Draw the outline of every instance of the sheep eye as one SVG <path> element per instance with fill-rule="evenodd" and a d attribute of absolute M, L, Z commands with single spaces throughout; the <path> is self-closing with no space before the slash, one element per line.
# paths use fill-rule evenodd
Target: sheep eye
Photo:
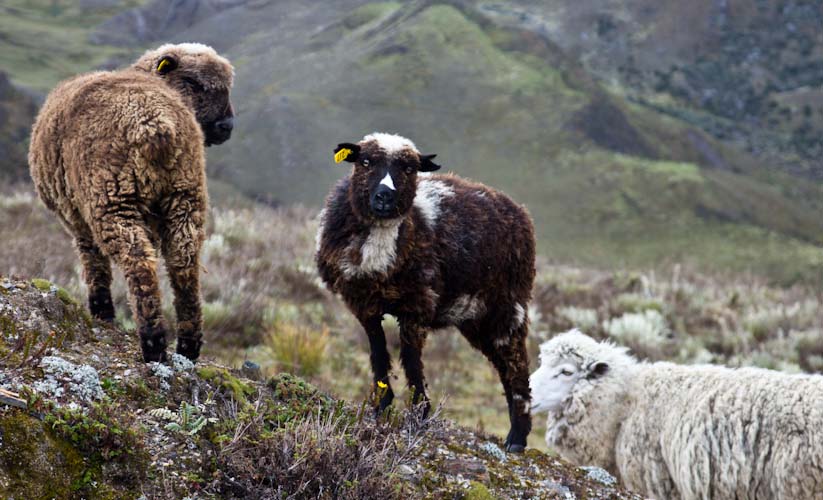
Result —
<path fill-rule="evenodd" d="M 570 376 L 574 373 L 571 371 L 566 369 L 562 369 L 560 373 L 565 376 Z"/>
<path fill-rule="evenodd" d="M 367 159 L 362 159 L 362 161 L 361 162 L 364 167 L 368 167 L 370 165 L 370 161 Z"/>
<path fill-rule="evenodd" d="M 409 166 L 405 168 L 405 173 L 408 175 L 412 174 L 413 170 L 412 167 Z"/>

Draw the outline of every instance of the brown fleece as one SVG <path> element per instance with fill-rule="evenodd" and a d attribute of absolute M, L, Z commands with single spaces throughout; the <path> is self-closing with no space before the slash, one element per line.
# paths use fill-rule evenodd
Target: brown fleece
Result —
<path fill-rule="evenodd" d="M 56 213 L 74 238 L 83 265 L 91 312 L 100 319 L 111 321 L 114 317 L 110 288 L 112 278 L 110 259 L 121 267 L 126 277 L 146 362 L 165 360 L 166 326 L 162 315 L 157 273 L 157 247 L 162 250 L 175 296 L 178 325 L 177 352 L 196 360 L 202 341 L 202 324 L 199 291 L 199 252 L 204 236 L 204 223 L 207 207 L 204 144 L 215 122 L 232 114 L 229 96 L 233 72 L 229 62 L 212 51 L 191 53 L 181 46 L 167 46 L 146 53 L 132 66 L 121 71 L 88 73 L 63 82 L 50 93 L 34 125 L 29 154 L 30 169 L 38 194 L 47 207 Z M 177 68 L 162 75 L 153 69 L 162 57 L 173 58 Z"/>
<path fill-rule="evenodd" d="M 497 369 L 507 398 L 512 427 L 506 442 L 511 449 L 522 450 L 531 427 L 529 412 L 528 356 L 525 343 L 528 330 L 527 308 L 535 275 L 535 245 L 533 225 L 525 209 L 497 190 L 450 175 L 418 176 L 422 155 L 410 148 L 388 153 L 372 140 L 358 143 L 357 159 L 350 175 L 340 181 L 327 198 L 320 231 L 316 259 L 321 277 L 332 291 L 339 293 L 363 326 L 370 342 L 374 382 L 389 383 L 390 361 L 381 324 L 384 313 L 394 315 L 400 321 L 401 362 L 416 399 L 426 400 L 421 353 L 429 330 L 456 326 L 474 347 L 482 351 Z M 396 190 L 396 212 L 384 217 L 373 214 L 370 202 L 388 173 Z M 389 387 L 377 408 L 381 410 L 390 405 L 394 394 Z M 437 203 L 434 211 L 425 201 L 427 195 Z M 381 245 L 374 244 L 382 233 Z"/>

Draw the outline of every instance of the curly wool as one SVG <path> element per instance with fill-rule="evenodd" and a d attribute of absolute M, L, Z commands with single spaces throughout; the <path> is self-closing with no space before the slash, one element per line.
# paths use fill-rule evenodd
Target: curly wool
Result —
<path fill-rule="evenodd" d="M 146 53 L 131 67 L 118 71 L 89 73 L 64 81 L 49 94 L 33 127 L 29 156 L 32 179 L 42 202 L 56 214 L 73 237 L 84 268 L 84 277 L 89 290 L 89 306 L 93 316 L 110 321 L 115 318 L 110 289 L 112 279 L 111 260 L 121 267 L 127 280 L 146 361 L 165 360 L 166 334 L 157 275 L 157 251 L 162 251 L 175 295 L 178 331 L 178 352 L 196 360 L 202 341 L 202 319 L 199 295 L 199 252 L 203 241 L 207 202 L 204 143 L 208 136 L 201 127 L 233 112 L 228 98 L 233 76 L 231 65 L 208 47 L 190 44 L 166 45 Z M 174 59 L 173 71 L 161 74 L 157 62 L 162 58 Z"/>
<path fill-rule="evenodd" d="M 581 463 L 594 463 L 618 474 L 627 487 L 659 499 L 801 499 L 823 497 L 823 377 L 816 375 L 792 375 L 756 368 L 731 369 L 712 365 L 684 366 L 662 362 L 650 364 L 637 362 L 622 349 L 607 343 L 599 343 L 580 333 L 561 335 L 541 346 L 545 359 L 573 361 L 581 367 L 601 362 L 609 363 L 609 371 L 602 377 L 578 381 L 560 411 L 549 413 L 546 441 L 566 458 Z"/>

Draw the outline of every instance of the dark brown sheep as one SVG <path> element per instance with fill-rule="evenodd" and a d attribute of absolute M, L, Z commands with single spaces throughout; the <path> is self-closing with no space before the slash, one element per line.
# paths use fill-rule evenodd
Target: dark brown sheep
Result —
<path fill-rule="evenodd" d="M 54 211 L 74 238 L 82 262 L 89 293 L 89 306 L 93 316 L 110 322 L 115 317 L 110 290 L 112 278 L 110 260 L 121 266 L 128 284 L 145 361 L 163 361 L 166 356 L 166 326 L 162 315 L 157 273 L 157 248 L 162 252 L 174 292 L 178 334 L 177 352 L 195 361 L 202 345 L 202 324 L 199 285 L 199 253 L 203 239 L 207 202 L 204 145 L 220 144 L 230 138 L 234 113 L 229 98 L 234 68 L 211 48 L 200 44 L 166 45 L 143 54 L 132 66 L 120 71 L 87 73 L 61 83 L 50 93 L 34 125 L 29 154 L 30 171 L 40 198 L 50 210 Z"/>
<path fill-rule="evenodd" d="M 318 233 L 317 263 L 323 282 L 340 295 L 364 327 L 369 339 L 374 382 L 389 384 L 390 359 L 381 322 L 385 313 L 396 316 L 400 322 L 401 361 L 416 401 L 424 400 L 428 411 L 421 354 L 429 330 L 456 326 L 474 347 L 482 351 L 497 369 L 507 398 L 511 428 L 505 443 L 509 451 L 523 451 L 531 427 L 528 356 L 525 343 L 528 330 L 527 310 L 535 274 L 535 246 L 533 225 L 526 211 L 497 190 L 450 175 L 417 175 L 440 168 L 432 162 L 433 155 L 421 155 L 410 140 L 394 135 L 374 133 L 356 144 L 340 144 L 336 151 L 354 165 L 350 175 L 339 182 L 328 197 Z M 379 403 L 378 412 L 390 405 L 394 394 L 389 386 Z"/>

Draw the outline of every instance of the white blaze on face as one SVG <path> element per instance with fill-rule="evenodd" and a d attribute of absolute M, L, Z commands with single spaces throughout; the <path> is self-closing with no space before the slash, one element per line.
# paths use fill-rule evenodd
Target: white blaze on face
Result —
<path fill-rule="evenodd" d="M 380 185 L 384 185 L 388 187 L 390 189 L 394 191 L 396 191 L 396 189 L 392 179 L 391 175 L 387 172 L 384 178 L 381 180 Z"/>

